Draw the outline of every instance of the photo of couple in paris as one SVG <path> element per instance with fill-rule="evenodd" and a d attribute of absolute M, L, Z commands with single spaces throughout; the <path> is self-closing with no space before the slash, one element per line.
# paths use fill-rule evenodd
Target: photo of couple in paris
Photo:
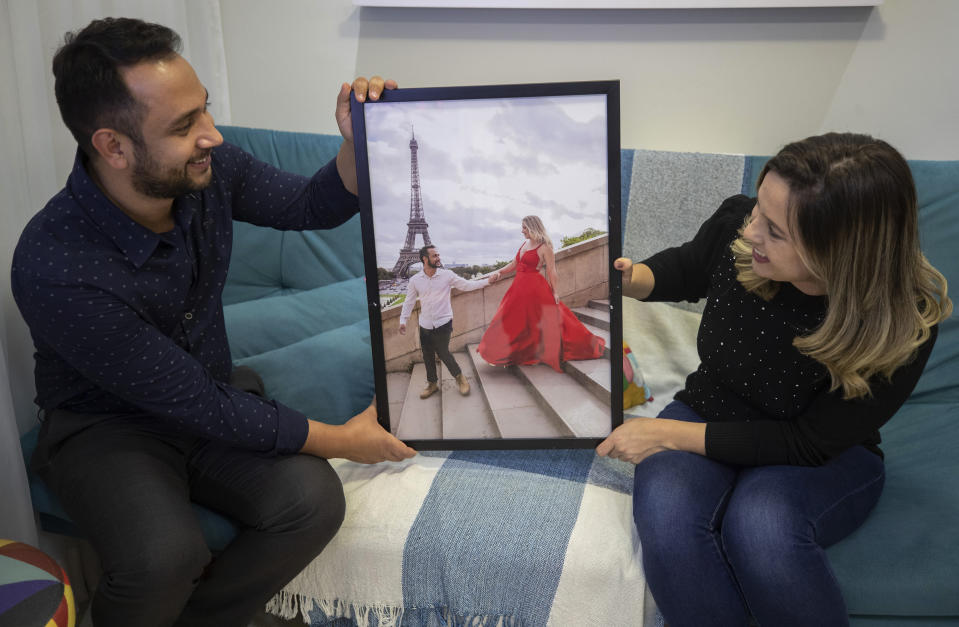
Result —
<path fill-rule="evenodd" d="M 422 246 L 419 253 L 423 268 L 408 279 L 396 329 L 401 336 L 408 335 L 415 306 L 419 305 L 416 323 L 426 385 L 419 391 L 418 400 L 425 401 L 441 391 L 437 358 L 448 373 L 447 399 L 453 388 L 461 397 L 471 394 L 470 380 L 496 379 L 494 369 L 541 364 L 560 374 L 560 385 L 566 385 L 563 363 L 602 359 L 607 353 L 608 331 L 585 323 L 560 299 L 558 274 L 552 242 L 538 217 L 531 215 L 522 219 L 522 232 L 526 237 L 513 259 L 504 266 L 480 278 L 468 279 L 444 267 L 439 249 L 433 245 Z M 454 326 L 453 289 L 463 294 L 483 290 L 498 283 L 508 285 L 478 343 L 461 352 L 460 358 L 474 374 L 468 376 L 449 348 Z M 556 429 L 541 428 L 527 432 L 523 437 L 560 437 L 567 435 Z M 486 434 L 478 423 L 463 432 L 473 436 Z M 411 416 L 424 416 L 422 409 L 417 402 L 407 413 Z M 528 386 L 534 383 L 517 380 L 515 386 Z M 529 406 L 528 413 L 540 413 L 539 407 Z M 414 432 L 419 424 L 404 428 Z M 490 406 L 496 405 L 495 399 L 490 399 Z M 443 430 L 443 438 L 452 436 Z"/>
<path fill-rule="evenodd" d="M 378 290 L 391 432 L 406 441 L 605 437 L 610 431 L 610 353 L 608 185 L 605 99 L 599 95 L 460 103 L 447 101 L 382 103 L 365 109 Z"/>

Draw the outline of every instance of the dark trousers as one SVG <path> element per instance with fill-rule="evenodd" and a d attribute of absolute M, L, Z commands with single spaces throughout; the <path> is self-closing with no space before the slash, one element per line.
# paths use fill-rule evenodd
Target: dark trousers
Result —
<path fill-rule="evenodd" d="M 267 456 L 188 436 L 164 434 L 153 427 L 119 418 L 94 423 L 63 441 L 38 471 L 101 558 L 103 573 L 92 602 L 92 616 L 95 626 L 245 626 L 267 601 L 317 556 L 338 530 L 346 509 L 340 480 L 326 460 L 306 455 Z M 232 518 L 241 529 L 237 537 L 222 553 L 212 558 L 190 504 L 191 500 Z M 68 420 L 85 416 L 53 411 L 46 421 Z"/>
<path fill-rule="evenodd" d="M 450 351 L 449 346 L 452 330 L 452 320 L 445 324 L 432 330 L 419 327 L 420 339 L 427 376 L 427 381 L 433 383 L 438 381 L 435 361 L 437 355 L 454 377 L 460 374 L 461 370 Z"/>

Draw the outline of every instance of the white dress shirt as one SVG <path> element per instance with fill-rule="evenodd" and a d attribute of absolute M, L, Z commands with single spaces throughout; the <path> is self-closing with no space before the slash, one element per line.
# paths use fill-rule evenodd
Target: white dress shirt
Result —
<path fill-rule="evenodd" d="M 406 323 L 418 298 L 422 307 L 419 316 L 419 324 L 422 328 L 431 330 L 441 326 L 452 320 L 453 315 L 450 294 L 453 287 L 463 291 L 470 291 L 482 288 L 489 284 L 488 279 L 468 280 L 445 268 L 437 268 L 432 277 L 420 271 L 409 280 L 405 299 L 400 316 L 400 324 Z"/>

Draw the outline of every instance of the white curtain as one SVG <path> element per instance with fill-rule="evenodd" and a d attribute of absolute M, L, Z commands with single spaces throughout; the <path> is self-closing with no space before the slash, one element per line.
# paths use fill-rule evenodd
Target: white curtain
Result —
<path fill-rule="evenodd" d="M 227 124 L 230 120 L 229 92 L 219 0 L 0 0 L 0 177 L 0 316 L 0 495 L 4 496 L 4 505 L 0 510 L 0 537 L 37 544 L 18 436 L 37 424 L 34 396 L 32 345 L 27 328 L 17 310 L 10 291 L 9 276 L 13 251 L 24 224 L 63 186 L 72 167 L 76 144 L 60 119 L 53 91 L 52 58 L 65 32 L 81 28 L 94 19 L 105 17 L 133 17 L 163 24 L 178 32 L 183 41 L 182 55 L 189 60 L 211 94 L 212 111 L 218 123 Z"/>
<path fill-rule="evenodd" d="M 5 505 L 0 510 L 0 539 L 10 539 L 36 546 L 38 542 L 33 520 L 32 508 L 24 465 L 19 444 L 19 436 L 13 410 L 13 404 L 10 387 L 7 378 L 6 352 L 3 346 L 3 338 L 0 336 L 0 449 L 0 483 L 0 489 Z M 0 323 L 4 322 L 0 314 Z"/>

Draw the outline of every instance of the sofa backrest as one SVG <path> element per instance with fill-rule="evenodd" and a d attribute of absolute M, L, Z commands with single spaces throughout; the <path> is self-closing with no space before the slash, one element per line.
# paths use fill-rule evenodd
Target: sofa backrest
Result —
<path fill-rule="evenodd" d="M 910 161 L 910 167 L 917 186 L 920 210 L 920 233 L 922 248 L 929 261 L 945 276 L 951 288 L 950 295 L 956 307 L 952 317 L 941 324 L 939 338 L 923 374 L 910 400 L 914 402 L 941 402 L 954 404 L 959 402 L 959 255 L 956 251 L 956 246 L 959 241 L 959 161 Z"/>
<path fill-rule="evenodd" d="M 234 221 L 234 243 L 231 263 L 223 298 L 225 305 L 256 299 L 291 291 L 305 290 L 364 275 L 362 240 L 359 216 L 355 216 L 336 229 L 301 232 L 276 230 Z M 299 133 L 228 126 L 219 126 L 225 140 L 249 152 L 259 159 L 289 172 L 310 176 L 336 155 L 342 140 L 339 136 L 308 133 Z"/>
<path fill-rule="evenodd" d="M 768 157 L 701 153 L 686 153 L 625 149 L 621 151 L 624 255 L 640 260 L 662 248 L 685 242 L 725 198 L 736 193 L 755 194 L 755 182 Z M 315 287 L 364 275 L 359 216 L 329 231 L 286 232 L 235 222 L 233 259 L 223 297 L 226 304 Z M 909 162 L 919 194 L 921 241 L 925 255 L 948 279 L 955 300 L 959 294 L 959 256 L 955 252 L 955 243 L 959 241 L 959 161 L 914 161 Z M 335 156 L 341 141 L 340 136 L 223 126 L 219 128 L 225 139 L 283 170 L 309 175 Z M 959 312 L 941 325 L 938 342 L 910 402 L 959 403 Z M 701 304 L 686 307 L 701 311 Z"/>

